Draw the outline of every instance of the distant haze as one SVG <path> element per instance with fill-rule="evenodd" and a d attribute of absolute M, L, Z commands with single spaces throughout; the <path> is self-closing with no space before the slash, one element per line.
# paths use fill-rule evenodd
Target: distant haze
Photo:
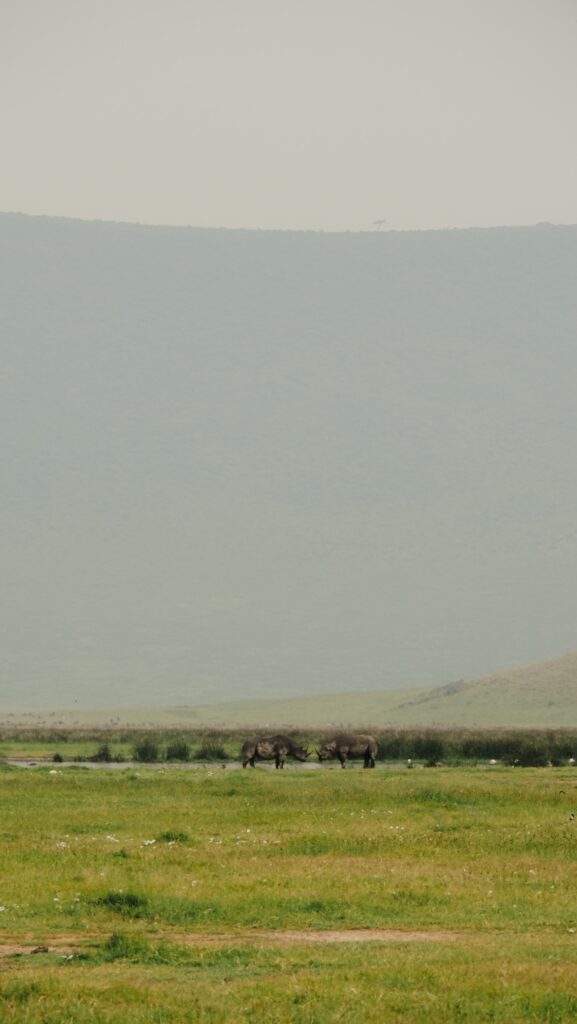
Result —
<path fill-rule="evenodd" d="M 577 222 L 575 100 L 577 93 L 577 7 L 572 0 L 225 0 L 2 0 L 0 7 L 0 102 L 2 130 L 1 205 L 5 210 L 109 220 L 251 228 L 365 230 L 384 220 L 383 230 Z"/>
<path fill-rule="evenodd" d="M 151 228 L 2 215 L 0 219 L 0 328 L 2 339 L 2 707 L 162 705 L 437 684 L 560 653 L 576 646 L 577 555 L 575 446 L 577 357 L 577 226 L 415 233 L 324 234 Z"/>

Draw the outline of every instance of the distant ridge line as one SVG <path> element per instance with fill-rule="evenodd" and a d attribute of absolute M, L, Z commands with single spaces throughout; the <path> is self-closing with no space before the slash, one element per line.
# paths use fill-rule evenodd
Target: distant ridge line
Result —
<path fill-rule="evenodd" d="M 385 230 L 376 230 L 372 227 L 366 228 L 329 230 L 316 228 L 250 227 L 234 227 L 223 225 L 211 225 L 152 223 L 141 221 L 116 220 L 107 218 L 84 218 L 61 214 L 32 213 L 24 211 L 0 210 L 0 218 L 27 219 L 37 221 L 53 221 L 79 225 L 122 227 L 164 231 L 170 230 L 181 231 L 248 233 L 264 235 L 277 234 L 289 235 L 340 236 L 358 236 L 385 239 L 389 236 L 460 234 L 475 232 L 521 231 L 563 229 L 577 229 L 577 223 L 568 224 L 548 222 L 513 224 L 476 225 L 433 228 L 395 228 L 389 227 Z"/>

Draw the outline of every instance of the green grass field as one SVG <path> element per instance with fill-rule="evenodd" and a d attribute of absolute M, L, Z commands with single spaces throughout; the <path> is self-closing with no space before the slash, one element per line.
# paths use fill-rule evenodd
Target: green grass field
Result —
<path fill-rule="evenodd" d="M 571 769 L 460 768 L 404 770 L 379 767 L 375 769 L 257 770 L 156 768 L 91 770 L 80 767 L 1 768 L 0 946 L 0 1019 L 3 1024 L 162 1024 L 186 1022 L 290 1022 L 309 1024 L 355 1019 L 365 1022 L 567 1022 L 577 1020 L 577 823 L 568 819 L 577 806 L 576 776 Z M 389 928 L 404 933 L 404 939 L 360 943 L 308 942 L 306 933 Z"/>

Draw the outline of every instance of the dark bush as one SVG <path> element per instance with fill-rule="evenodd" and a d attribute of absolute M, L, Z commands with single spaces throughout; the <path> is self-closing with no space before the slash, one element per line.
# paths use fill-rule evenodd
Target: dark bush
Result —
<path fill-rule="evenodd" d="M 134 935 L 121 935 L 114 932 L 107 940 L 103 947 L 102 953 L 104 961 L 128 960 L 139 962 L 147 959 L 149 955 L 150 945 L 147 939 Z"/>
<path fill-rule="evenodd" d="M 398 734 L 394 735 L 382 734 L 376 736 L 379 749 L 379 759 L 390 761 L 405 760 L 409 755 L 407 753 L 407 737 Z"/>
<path fill-rule="evenodd" d="M 55 753 L 53 757 L 53 762 L 58 763 L 62 763 L 64 759 L 60 753 Z"/>
<path fill-rule="evenodd" d="M 135 760 L 139 762 L 154 762 L 158 760 L 159 756 L 159 747 L 157 742 L 153 739 L 149 737 L 144 737 L 135 744 L 133 750 Z"/>
<path fill-rule="evenodd" d="M 168 743 L 166 753 L 166 761 L 177 761 L 186 762 L 190 760 L 190 753 L 191 755 L 190 745 L 184 740 L 177 739 Z"/>
<path fill-rule="evenodd" d="M 143 912 L 148 908 L 148 898 L 129 891 L 114 890 L 95 900 L 97 905 L 106 907 L 119 913 L 132 917 L 141 917 Z"/>
<path fill-rule="evenodd" d="M 209 740 L 205 739 L 202 744 L 197 750 L 194 755 L 196 760 L 211 761 L 221 761 L 226 760 L 228 756 L 226 751 L 222 745 L 216 741 Z"/>
<path fill-rule="evenodd" d="M 157 837 L 157 841 L 170 843 L 179 842 L 186 842 L 190 840 L 190 836 L 186 832 L 180 831 L 167 830 Z"/>
<path fill-rule="evenodd" d="M 413 745 L 413 757 L 425 759 L 428 762 L 435 763 L 444 759 L 445 753 L 445 744 L 442 737 L 432 734 L 423 734 L 423 735 L 415 737 Z"/>
<path fill-rule="evenodd" d="M 113 759 L 109 744 L 106 742 L 101 743 L 96 753 L 88 759 L 94 762 L 111 762 Z"/>
<path fill-rule="evenodd" d="M 546 746 L 535 741 L 525 740 L 515 745 L 515 750 L 509 753 L 504 759 L 505 763 L 522 767 L 546 767 L 549 763 L 549 754 Z"/>

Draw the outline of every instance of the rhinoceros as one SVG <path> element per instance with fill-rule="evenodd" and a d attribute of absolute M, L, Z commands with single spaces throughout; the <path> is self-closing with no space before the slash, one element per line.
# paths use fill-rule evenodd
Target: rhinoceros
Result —
<path fill-rule="evenodd" d="M 259 738 L 248 740 L 242 745 L 242 765 L 244 769 L 249 764 L 255 768 L 255 760 L 275 760 L 275 768 L 283 769 L 286 757 L 290 756 L 302 762 L 306 761 L 309 755 L 309 751 L 305 749 L 286 736 L 281 735 L 265 738 Z"/>
<path fill-rule="evenodd" d="M 378 753 L 378 746 L 373 736 L 366 734 L 340 734 L 327 742 L 317 752 L 319 760 L 323 761 L 335 757 L 340 761 L 342 767 L 345 768 L 347 758 L 364 758 L 364 768 L 375 768 L 375 758 Z"/>

